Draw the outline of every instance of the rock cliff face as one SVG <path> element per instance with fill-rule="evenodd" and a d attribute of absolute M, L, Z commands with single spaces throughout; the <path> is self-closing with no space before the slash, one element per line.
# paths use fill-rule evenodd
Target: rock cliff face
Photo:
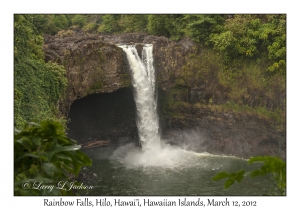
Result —
<path fill-rule="evenodd" d="M 171 143 L 199 152 L 207 152 L 215 154 L 232 155 L 247 158 L 257 155 L 276 155 L 285 158 L 286 146 L 285 142 L 286 138 L 285 129 L 277 126 L 272 122 L 254 116 L 236 112 L 231 110 L 229 111 L 215 110 L 207 106 L 196 106 L 191 104 L 187 106 L 178 107 L 180 115 L 165 117 L 164 124 L 165 127 L 164 138 Z"/>
<path fill-rule="evenodd" d="M 93 93 L 109 93 L 125 87 L 130 87 L 131 83 L 130 76 L 125 64 L 122 50 L 114 44 L 108 43 L 103 41 L 103 38 L 91 35 L 89 36 L 55 37 L 49 36 L 45 38 L 44 52 L 45 50 L 46 61 L 53 61 L 64 65 L 66 69 L 68 82 L 65 99 L 60 104 L 60 109 L 64 116 L 68 114 L 71 104 L 76 100 Z"/>
<path fill-rule="evenodd" d="M 66 98 L 60 105 L 62 113 L 67 115 L 71 105 L 75 100 L 93 93 L 110 93 L 122 88 L 131 86 L 130 77 L 126 58 L 122 51 L 116 44 L 125 43 L 136 43 L 137 50 L 141 52 L 143 42 L 154 44 L 153 52 L 158 84 L 160 114 L 163 136 L 166 141 L 197 151 L 204 151 L 219 154 L 234 155 L 246 158 L 256 155 L 276 155 L 285 158 L 285 143 L 286 137 L 285 124 L 281 124 L 253 115 L 239 112 L 229 109 L 220 109 L 216 106 L 228 102 L 228 89 L 219 82 L 216 73 L 218 66 L 218 61 L 201 64 L 209 67 L 209 71 L 201 73 L 201 77 L 194 75 L 197 80 L 185 81 L 185 74 L 193 74 L 193 66 L 189 64 L 189 60 L 195 55 L 205 55 L 206 51 L 194 45 L 191 41 L 186 39 L 179 42 L 174 42 L 164 37 L 159 37 L 143 34 L 122 34 L 110 36 L 85 35 L 77 35 L 70 37 L 45 37 L 45 52 L 47 61 L 55 61 L 64 65 L 67 69 L 68 87 L 66 93 Z M 278 93 L 278 98 L 273 100 L 266 98 L 258 102 L 270 109 L 284 106 L 285 93 Z M 257 93 L 250 95 L 244 100 L 244 104 L 255 107 L 257 103 L 256 99 Z"/>

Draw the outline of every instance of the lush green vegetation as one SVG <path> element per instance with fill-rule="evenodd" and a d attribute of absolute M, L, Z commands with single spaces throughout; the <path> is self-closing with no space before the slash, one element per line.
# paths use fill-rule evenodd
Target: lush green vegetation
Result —
<path fill-rule="evenodd" d="M 242 169 L 238 171 L 230 173 L 223 171 L 215 175 L 212 179 L 214 181 L 225 179 L 224 188 L 226 189 L 233 185 L 235 182 L 239 183 L 243 181 L 250 185 L 250 186 L 255 188 L 261 190 L 264 195 L 286 195 L 286 163 L 278 157 L 266 156 L 257 156 L 249 159 L 248 164 L 258 163 L 256 162 L 262 163 L 261 167 L 250 172 L 246 172 Z M 267 192 L 259 187 L 261 186 L 256 186 L 251 183 L 244 180 L 244 178 L 248 176 L 252 177 L 263 176 L 267 176 L 271 182 L 274 182 L 274 188 Z"/>
<path fill-rule="evenodd" d="M 178 84 L 190 87 L 197 86 L 201 86 L 203 80 L 207 80 L 209 76 L 213 76 L 219 79 L 215 82 L 219 82 L 228 92 L 229 100 L 234 102 L 239 105 L 247 103 L 244 101 L 251 101 L 254 97 L 258 105 L 251 105 L 254 107 L 261 106 L 265 107 L 267 102 L 262 100 L 271 100 L 273 104 L 271 109 L 273 110 L 281 104 L 278 96 L 285 92 L 286 84 L 286 16 L 285 14 L 252 15 L 248 14 L 242 15 L 202 14 L 145 14 L 141 15 L 133 14 L 123 15 L 113 14 L 108 14 L 94 15 L 91 14 L 87 15 L 64 15 L 69 23 L 69 27 L 74 29 L 77 28 L 89 33 L 97 33 L 108 34 L 134 32 L 151 34 L 159 36 L 165 36 L 175 41 L 178 41 L 186 37 L 193 40 L 202 53 L 197 50 L 195 54 L 191 54 L 187 64 L 183 67 Z M 66 25 L 61 24 L 61 26 L 54 21 L 60 18 L 52 18 L 54 25 L 61 28 Z M 50 31 L 44 30 L 43 33 L 53 33 Z"/>
<path fill-rule="evenodd" d="M 47 31 L 55 33 L 65 27 L 69 26 L 64 15 L 15 15 L 14 24 L 14 125 L 16 129 L 14 140 L 14 161 L 15 195 L 60 195 L 71 194 L 73 191 L 59 190 L 55 189 L 51 190 L 40 190 L 32 189 L 33 184 L 29 190 L 22 187 L 24 183 L 30 184 L 41 183 L 48 185 L 54 184 L 57 185 L 58 181 L 66 180 L 70 174 L 77 175 L 82 165 L 91 165 L 91 160 L 78 150 L 81 147 L 77 145 L 75 141 L 67 138 L 62 123 L 64 120 L 60 119 L 60 122 L 42 120 L 55 120 L 60 118 L 57 105 L 59 100 L 63 95 L 67 82 L 64 67 L 54 63 L 45 63 L 43 49 L 43 31 Z M 28 122 L 35 122 L 40 124 L 32 123 L 28 125 Z"/>
<path fill-rule="evenodd" d="M 64 128 L 60 122 L 47 120 L 49 121 L 43 121 L 39 124 L 33 123 L 28 124 L 24 130 L 15 130 L 14 143 L 14 182 L 15 186 L 14 191 L 15 195 L 71 195 L 75 191 L 69 190 L 71 186 L 69 180 L 71 174 L 77 176 L 82 166 L 91 165 L 92 161 L 83 153 L 79 150 L 81 146 L 76 144 L 76 142 L 66 136 Z M 53 190 L 43 189 L 37 190 L 40 183 L 47 186 L 54 185 Z M 58 184 L 67 181 L 64 189 L 57 189 Z"/>
<path fill-rule="evenodd" d="M 43 45 L 43 38 L 42 34 L 38 32 L 40 25 L 33 25 L 34 15 L 15 15 L 14 28 L 14 107 L 15 125 L 17 128 L 21 128 L 25 126 L 27 122 L 38 122 L 45 119 L 56 119 L 58 116 L 57 103 L 63 94 L 67 83 L 65 76 L 65 71 L 64 67 L 54 63 L 45 63 L 44 58 L 44 54 L 42 49 Z"/>
<path fill-rule="evenodd" d="M 81 14 L 71 15 L 63 15 L 32 15 L 32 23 L 36 26 L 36 30 L 41 33 L 55 34 L 60 30 L 65 30 L 71 27 L 75 28 L 77 27 L 89 32 L 114 33 L 139 32 L 143 32 L 155 35 L 168 37 L 174 40 L 179 40 L 185 37 L 189 37 L 200 44 L 210 46 L 219 51 L 224 53 L 226 58 L 230 60 L 243 56 L 255 58 L 262 56 L 266 56 L 273 64 L 267 69 L 272 72 L 277 71 L 285 72 L 286 38 L 286 15 L 282 14 L 254 15 L 246 14 L 248 15 L 194 14 L 170 14 L 166 15 L 162 14 L 139 15 L 135 14 L 122 15 L 114 14 L 102 14 L 95 15 L 91 14 L 85 15 Z"/>
<path fill-rule="evenodd" d="M 54 35 L 55 34 L 59 31 L 62 30 L 67 29 L 70 25 L 70 20 L 68 17 L 68 16 L 61 14 L 56 15 L 52 14 L 46 15 L 39 14 L 37 15 L 30 15 L 30 17 L 28 17 L 33 25 L 35 29 L 36 32 L 41 34 L 46 33 Z M 14 16 L 17 17 L 18 15 Z"/>
<path fill-rule="evenodd" d="M 67 82 L 65 68 L 59 64 L 44 61 L 43 44 L 43 35 L 48 34 L 62 36 L 68 36 L 74 34 L 76 30 L 90 33 L 109 34 L 135 32 L 167 37 L 176 42 L 187 37 L 194 41 L 195 52 L 189 55 L 188 61 L 178 76 L 175 82 L 177 87 L 172 91 L 176 94 L 189 88 L 203 86 L 208 80 L 217 84 L 228 97 L 228 103 L 220 105 L 214 104 L 213 98 L 209 98 L 209 106 L 213 106 L 252 114 L 256 114 L 260 117 L 266 117 L 277 122 L 285 121 L 285 110 L 280 107 L 286 101 L 280 101 L 285 92 L 286 84 L 286 15 L 282 14 L 255 15 L 187 14 L 145 14 L 141 15 L 133 14 L 124 15 L 112 14 L 67 14 L 39 14 L 33 15 L 14 15 L 14 127 L 24 131 L 17 131 L 15 137 L 15 194 L 21 195 L 30 193 L 34 195 L 37 191 L 24 191 L 19 185 L 26 180 L 41 180 L 46 183 L 54 183 L 59 179 L 65 179 L 70 174 L 77 174 L 82 166 L 90 164 L 89 160 L 80 152 L 74 142 L 65 136 L 63 129 L 59 123 L 45 120 L 59 120 L 58 102 L 63 97 Z M 234 174 L 223 173 L 224 178 L 228 178 L 227 185 L 233 184 L 232 180 L 241 181 L 246 174 L 241 171 Z M 183 104 L 174 99 L 172 94 L 166 98 L 166 106 L 172 107 Z M 275 179 L 278 185 L 277 190 L 283 195 L 285 176 L 279 179 L 276 174 Z M 271 109 L 266 108 L 267 101 L 272 101 Z M 64 192 L 55 190 L 54 194 L 64 194 Z M 265 159 L 259 159 L 267 164 L 272 163 Z M 28 122 L 42 123 L 28 125 Z M 67 148 L 77 149 L 71 152 Z M 272 173 L 279 173 L 275 168 Z M 264 171 L 260 173 L 268 173 L 272 171 Z"/>
<path fill-rule="evenodd" d="M 102 33 L 106 34 L 136 32 L 147 33 L 160 36 L 165 36 L 177 41 L 185 37 L 189 37 L 196 42 L 202 53 L 191 54 L 178 80 L 178 84 L 190 87 L 201 85 L 209 77 L 217 77 L 219 83 L 229 90 L 228 95 L 229 99 L 239 105 L 243 104 L 255 93 L 260 101 L 266 98 L 276 101 L 281 92 L 285 92 L 286 54 L 286 15 L 282 14 L 252 15 L 248 14 L 242 15 L 202 14 L 125 14 L 70 14 L 66 15 L 60 14 L 40 14 L 38 15 L 15 15 L 14 29 L 15 33 L 15 125 L 19 128 L 29 121 L 37 121 L 47 118 L 54 118 L 57 114 L 56 103 L 62 95 L 67 82 L 64 76 L 64 68 L 58 65 L 44 62 L 44 57 L 42 49 L 43 41 L 42 34 L 57 34 L 61 36 L 74 34 L 72 30 L 81 30 L 87 33 Z M 262 107 L 266 104 L 261 102 Z"/>
<path fill-rule="evenodd" d="M 186 37 L 192 39 L 195 43 L 195 52 L 190 55 L 176 82 L 177 86 L 192 87 L 199 87 L 207 81 L 213 81 L 221 86 L 226 92 L 230 106 L 236 110 L 252 108 L 253 114 L 258 110 L 262 110 L 258 114 L 267 113 L 278 121 L 278 116 L 284 116 L 282 107 L 285 102 L 281 96 L 285 94 L 286 82 L 286 15 L 282 14 L 254 15 L 247 14 L 243 15 L 201 14 L 145 14 L 141 15 L 135 14 L 67 14 L 39 14 L 35 15 L 15 15 L 14 28 L 14 51 L 15 55 L 14 70 L 15 83 L 14 94 L 15 116 L 15 126 L 20 129 L 28 122 L 32 121 L 37 122 L 44 119 L 56 119 L 59 115 L 57 108 L 57 102 L 63 95 L 67 82 L 64 67 L 53 63 L 45 63 L 42 49 L 43 43 L 43 34 L 49 34 L 61 36 L 73 35 L 77 29 L 88 33 L 108 34 L 134 32 L 145 33 L 161 36 L 165 36 L 173 40 L 178 41 Z M 269 111 L 276 111 L 276 115 L 264 111 L 270 100 L 273 104 L 268 107 Z M 282 114 L 277 110 L 281 108 Z M 214 102 L 212 97 L 210 101 Z"/>
<path fill-rule="evenodd" d="M 128 14 L 124 15 L 118 14 L 91 14 L 85 15 L 81 14 L 71 15 L 61 15 L 31 15 L 31 21 L 37 32 L 42 33 L 54 34 L 61 30 L 66 30 L 70 28 L 77 28 L 87 32 L 102 33 L 110 34 L 115 33 L 142 32 L 160 36 L 165 36 L 177 41 L 185 37 L 188 37 L 203 46 L 208 46 L 222 53 L 224 62 L 228 64 L 233 61 L 240 58 L 251 58 L 259 63 L 264 62 L 268 62 L 267 71 L 272 72 L 280 72 L 285 75 L 286 63 L 286 14 L 250 15 L 251 14 L 241 15 L 203 14 L 145 14 L 141 15 L 133 14 Z"/>

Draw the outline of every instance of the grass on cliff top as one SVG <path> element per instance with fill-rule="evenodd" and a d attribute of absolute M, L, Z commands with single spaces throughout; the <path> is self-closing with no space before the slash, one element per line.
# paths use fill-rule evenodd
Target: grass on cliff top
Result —
<path fill-rule="evenodd" d="M 264 98 L 267 97 L 273 100 L 278 98 L 278 93 L 282 93 L 285 92 L 286 86 L 286 79 L 284 75 L 278 74 L 271 74 L 266 70 L 267 68 L 268 62 L 263 62 L 259 59 L 255 60 L 245 59 L 236 59 L 228 66 L 224 66 L 218 70 L 218 79 L 221 85 L 229 88 L 228 97 L 232 100 L 237 102 L 241 102 L 242 97 L 250 97 L 254 95 L 260 96 Z"/>
<path fill-rule="evenodd" d="M 260 119 L 271 121 L 273 121 L 277 123 L 281 123 L 285 122 L 285 111 L 278 108 L 273 111 L 268 110 L 264 107 L 260 107 L 254 108 L 247 105 L 239 105 L 237 104 L 232 101 L 226 104 L 217 105 L 213 104 L 203 105 L 205 104 L 196 103 L 195 106 L 199 108 L 207 107 L 213 110 L 211 111 L 216 110 L 221 113 L 221 112 L 232 111 L 235 113 L 256 116 Z"/>

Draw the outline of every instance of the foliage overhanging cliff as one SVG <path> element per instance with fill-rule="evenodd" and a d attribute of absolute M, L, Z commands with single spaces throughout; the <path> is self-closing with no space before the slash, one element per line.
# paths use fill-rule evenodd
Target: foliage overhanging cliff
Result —
<path fill-rule="evenodd" d="M 39 122 L 46 119 L 55 119 L 59 117 L 57 106 L 57 102 L 64 93 L 65 88 L 67 84 L 67 80 L 65 76 L 65 70 L 63 66 L 50 62 L 46 63 L 44 60 L 43 45 L 43 36 L 37 32 L 34 24 L 32 24 L 32 15 L 15 15 L 14 24 L 14 125 L 18 128 L 25 127 L 26 123 L 32 121 Z"/>
<path fill-rule="evenodd" d="M 207 107 L 211 110 L 231 111 L 256 116 L 261 119 L 276 122 L 276 126 L 285 127 L 286 63 L 286 18 L 285 14 L 255 15 L 215 15 L 201 14 L 193 15 L 174 15 L 15 15 L 15 90 L 14 94 L 15 102 L 15 125 L 20 128 L 27 121 L 39 121 L 46 118 L 55 118 L 60 116 L 59 109 L 65 116 L 72 101 L 92 93 L 111 92 L 123 87 L 130 86 L 130 79 L 126 70 L 126 63 L 123 59 L 121 50 L 117 48 L 114 44 L 122 42 L 147 43 L 154 42 L 154 53 L 159 83 L 162 93 L 162 108 L 165 116 L 176 119 L 186 117 L 187 111 L 192 109 L 191 104 L 202 109 Z M 56 36 L 45 36 L 45 44 L 43 49 L 43 34 L 51 34 Z M 131 34 L 127 32 L 136 32 Z"/>
<path fill-rule="evenodd" d="M 202 150 L 248 157 L 257 154 L 285 156 L 286 63 L 286 19 L 285 15 L 200 15 L 15 15 L 14 28 L 14 81 L 15 127 L 20 128 L 30 121 L 38 122 L 45 119 L 66 117 L 73 101 L 93 93 L 112 92 L 124 87 L 130 87 L 130 77 L 127 70 L 128 66 L 121 49 L 116 46 L 117 43 L 152 43 L 154 47 L 154 57 L 161 103 L 162 125 L 164 130 L 179 130 L 200 126 L 203 133 L 208 134 L 200 140 Z M 143 45 L 136 45 L 137 49 Z"/>

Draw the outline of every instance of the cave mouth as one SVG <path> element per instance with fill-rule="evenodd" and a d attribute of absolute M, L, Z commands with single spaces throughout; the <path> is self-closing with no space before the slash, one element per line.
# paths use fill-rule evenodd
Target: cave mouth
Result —
<path fill-rule="evenodd" d="M 136 112 L 136 106 L 134 100 L 132 88 L 124 88 L 111 93 L 92 94 L 77 100 L 72 103 L 68 116 L 67 131 L 68 137 L 69 137 L 75 140 L 80 144 L 82 144 L 93 141 L 108 141 L 113 144 L 117 144 L 123 142 L 134 141 L 138 140 L 137 128 L 135 120 Z"/>

